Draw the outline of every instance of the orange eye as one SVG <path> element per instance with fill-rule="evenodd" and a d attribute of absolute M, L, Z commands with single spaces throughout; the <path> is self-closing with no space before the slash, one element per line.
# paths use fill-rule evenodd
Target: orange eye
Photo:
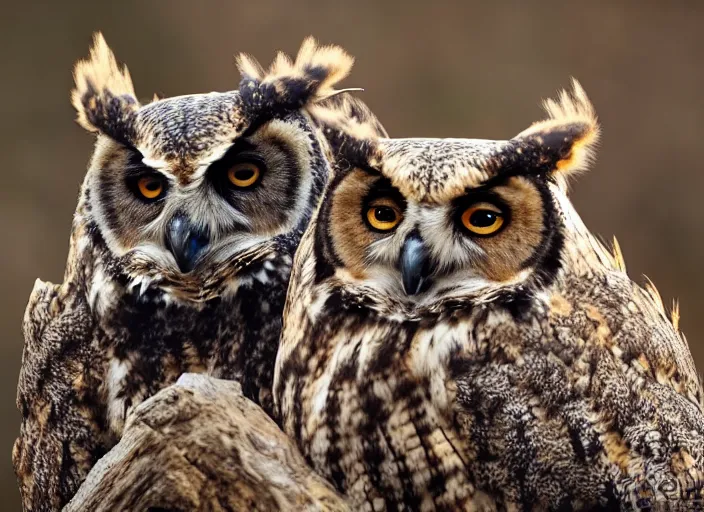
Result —
<path fill-rule="evenodd" d="M 139 179 L 137 183 L 140 194 L 147 199 L 156 199 L 161 195 L 164 189 L 164 184 L 162 179 L 156 176 L 144 176 Z"/>
<path fill-rule="evenodd" d="M 470 207 L 464 211 L 461 217 L 462 224 L 466 229 L 475 234 L 485 236 L 494 234 L 501 228 L 504 223 L 504 219 L 502 211 L 497 207 L 489 203 L 479 203 Z"/>
<path fill-rule="evenodd" d="M 399 209 L 394 202 L 388 199 L 381 199 L 373 202 L 369 205 L 366 211 L 366 219 L 371 227 L 379 231 L 389 231 L 393 229 L 399 224 L 403 217 Z"/>
<path fill-rule="evenodd" d="M 260 169 L 256 164 L 249 162 L 244 162 L 233 165 L 228 171 L 228 178 L 231 184 L 239 188 L 246 188 L 252 186 L 259 180 L 260 174 Z"/>

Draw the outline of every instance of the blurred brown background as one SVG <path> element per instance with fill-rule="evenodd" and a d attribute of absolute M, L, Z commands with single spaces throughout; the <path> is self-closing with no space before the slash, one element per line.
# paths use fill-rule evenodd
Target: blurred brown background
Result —
<path fill-rule="evenodd" d="M 0 90 L 2 181 L 0 188 L 2 288 L 0 367 L 0 493 L 3 511 L 20 509 L 9 453 L 20 423 L 14 402 L 23 341 L 19 325 L 35 277 L 57 282 L 62 278 L 72 214 L 92 146 L 92 137 L 77 126 L 68 99 L 73 61 L 87 55 L 92 32 L 101 29 L 120 60 L 128 64 L 139 96 L 148 99 L 155 91 L 167 96 L 236 88 L 239 80 L 231 58 L 236 51 L 248 51 L 267 64 L 279 48 L 294 54 L 305 35 L 313 34 L 325 43 L 339 43 L 358 58 L 356 67 L 345 85 L 365 87 L 363 96 L 394 136 L 508 138 L 542 117 L 538 102 L 569 83 L 569 76 L 578 77 L 594 102 L 603 125 L 603 142 L 596 167 L 574 185 L 573 198 L 589 227 L 606 237 L 618 236 L 634 279 L 647 272 L 667 300 L 682 299 L 683 326 L 700 369 L 704 370 L 704 300 L 700 291 L 704 288 L 702 224 L 704 220 L 702 140 L 704 136 L 704 2 L 666 2 L 581 3 L 570 8 L 567 2 L 518 3 L 401 1 L 375 2 L 300 1 L 204 2 L 180 1 L 145 2 L 0 4 Z"/>

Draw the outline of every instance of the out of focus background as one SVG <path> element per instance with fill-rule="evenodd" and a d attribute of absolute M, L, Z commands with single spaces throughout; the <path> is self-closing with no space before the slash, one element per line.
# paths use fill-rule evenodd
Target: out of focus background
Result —
<path fill-rule="evenodd" d="M 69 101 L 74 61 L 87 55 L 93 31 L 102 30 L 119 59 L 129 66 L 139 97 L 149 99 L 155 92 L 167 96 L 236 88 L 239 80 L 232 54 L 245 50 L 267 64 L 278 49 L 294 54 L 303 38 L 311 33 L 324 43 L 339 43 L 357 58 L 355 69 L 344 85 L 365 87 L 363 97 L 394 136 L 509 138 L 543 116 L 538 104 L 577 76 L 594 103 L 603 125 L 603 142 L 595 168 L 573 185 L 573 199 L 589 227 L 606 238 L 618 236 L 632 277 L 641 280 L 644 273 L 654 280 L 666 301 L 681 299 L 682 325 L 700 370 L 704 370 L 704 236 L 704 30 L 704 2 L 618 2 L 608 3 L 436 1 L 273 1 L 239 2 L 172 0 L 168 2 L 2 2 L 0 20 L 0 209 L 2 288 L 0 295 L 0 493 L 3 510 L 19 510 L 19 499 L 9 454 L 21 420 L 14 403 L 23 342 L 20 323 L 35 277 L 56 282 L 62 280 L 72 214 L 94 139 L 77 125 Z"/>

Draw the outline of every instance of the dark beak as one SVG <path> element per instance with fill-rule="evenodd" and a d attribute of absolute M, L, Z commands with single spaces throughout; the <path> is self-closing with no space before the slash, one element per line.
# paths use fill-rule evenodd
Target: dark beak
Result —
<path fill-rule="evenodd" d="M 190 223 L 190 220 L 183 213 L 177 213 L 169 222 L 167 226 L 166 239 L 166 245 L 174 256 L 180 270 L 184 273 L 190 272 L 194 267 L 197 260 L 202 251 L 209 244 L 209 237 L 207 233 L 200 230 Z"/>
<path fill-rule="evenodd" d="M 429 277 L 430 273 L 428 251 L 423 241 L 417 233 L 411 233 L 404 242 L 401 252 L 399 263 L 404 289 L 407 295 L 414 295 L 424 290 L 430 282 Z"/>

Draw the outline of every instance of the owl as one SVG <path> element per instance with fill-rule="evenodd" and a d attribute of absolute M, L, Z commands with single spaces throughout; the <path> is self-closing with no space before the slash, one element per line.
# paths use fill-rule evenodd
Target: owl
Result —
<path fill-rule="evenodd" d="M 678 309 L 668 315 L 653 285 L 639 286 L 628 277 L 618 245 L 608 250 L 584 225 L 567 196 L 567 179 L 590 166 L 600 134 L 595 111 L 578 82 L 545 105 L 548 117 L 508 140 L 387 138 L 363 121 L 321 124 L 338 158 L 320 205 L 302 239 L 294 261 L 274 379 L 274 395 L 285 431 L 296 440 L 307 459 L 361 510 L 644 510 L 657 502 L 701 499 L 704 467 L 704 420 L 702 387 L 687 344 L 678 327 Z"/>
<path fill-rule="evenodd" d="M 184 372 L 198 372 L 240 381 L 245 395 L 271 412 L 273 371 L 292 257 L 327 180 L 329 146 L 308 111 L 338 93 L 333 87 L 350 71 L 353 59 L 338 47 L 320 47 L 311 38 L 305 41 L 294 63 L 281 53 L 267 72 L 246 54 L 237 59 L 243 78 L 237 91 L 158 99 L 143 105 L 137 100 L 127 68 L 119 66 L 101 34 L 97 34 L 88 60 L 77 63 L 72 101 L 80 126 L 98 135 L 73 221 L 64 282 L 58 285 L 37 281 L 24 317 L 25 345 L 16 401 L 22 416 L 21 430 L 12 454 L 26 510 L 57 510 L 71 498 L 93 464 L 118 440 L 127 414 L 143 400 L 174 381 Z"/>

